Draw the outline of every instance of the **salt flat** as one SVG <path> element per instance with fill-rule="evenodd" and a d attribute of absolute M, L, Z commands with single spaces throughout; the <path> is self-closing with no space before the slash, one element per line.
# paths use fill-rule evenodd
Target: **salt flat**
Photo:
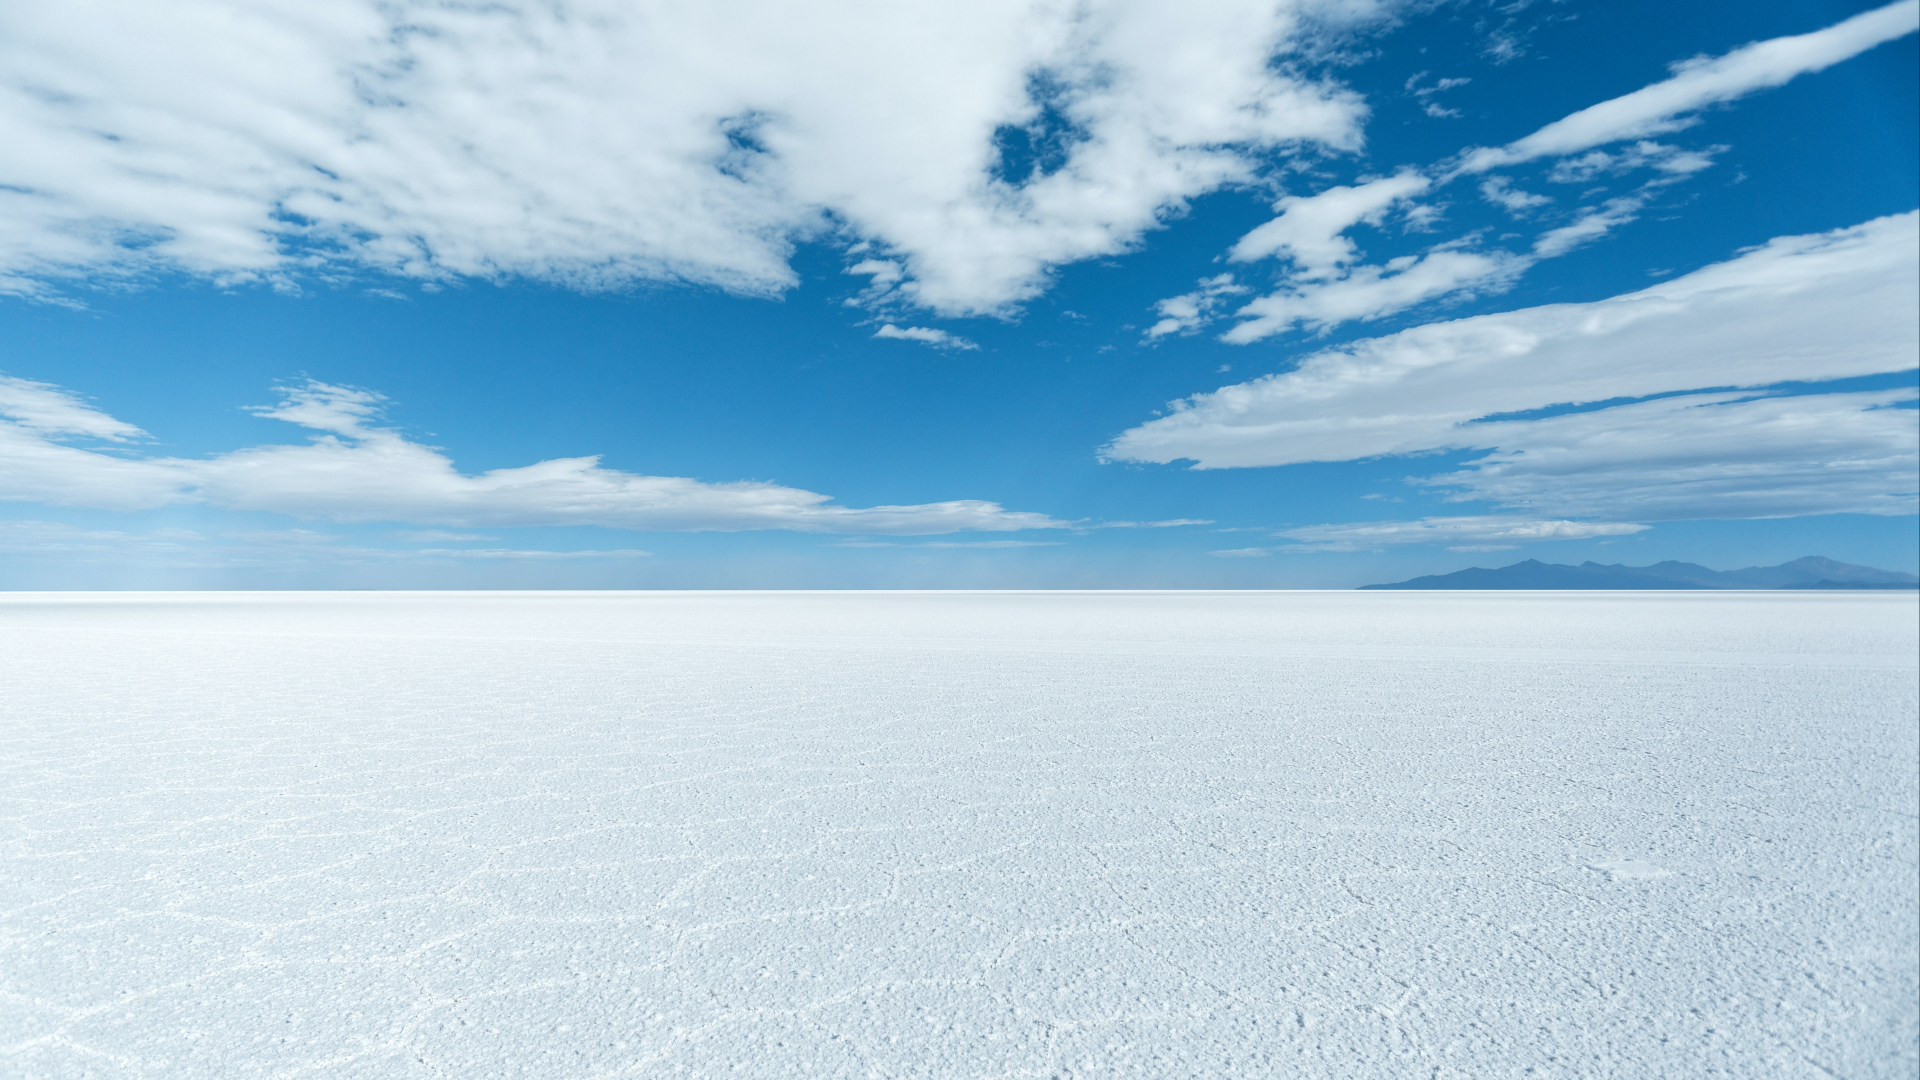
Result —
<path fill-rule="evenodd" d="M 808 593 L 16 594 L 0 595 L 0 821 L 0 1075 L 11 1077 L 1107 1077 L 1897 1077 L 1918 1069 L 1916 850 L 1920 625 L 1914 596 L 1805 593 Z"/>

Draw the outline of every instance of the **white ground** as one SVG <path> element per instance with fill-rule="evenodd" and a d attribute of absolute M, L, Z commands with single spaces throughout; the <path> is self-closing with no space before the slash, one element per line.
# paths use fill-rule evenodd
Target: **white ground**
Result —
<path fill-rule="evenodd" d="M 1917 605 L 1913 595 L 1348 593 L 944 594 L 0 594 L 0 1077 L 1150 1076 L 1155 1077 L 1913 1077 L 1917 1067 Z"/>

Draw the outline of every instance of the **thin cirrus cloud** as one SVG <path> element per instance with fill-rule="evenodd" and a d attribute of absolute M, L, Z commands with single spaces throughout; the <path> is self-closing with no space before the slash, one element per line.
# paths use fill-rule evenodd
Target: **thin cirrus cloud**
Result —
<path fill-rule="evenodd" d="M 1228 0 L 1183 8 L 1102 0 L 1072 5 L 1006 0 L 910 5 L 615 2 L 446 4 L 421 0 L 347 0 L 319 5 L 281 0 L 98 1 L 84 4 L 9 4 L 0 14 L 0 214 L 0 289 L 57 300 L 72 285 L 182 270 L 229 282 L 368 270 L 423 279 L 519 275 L 588 289 L 656 279 L 774 295 L 797 281 L 789 260 L 796 242 L 831 235 L 859 241 L 873 302 L 899 302 L 949 314 L 1002 313 L 1044 288 L 1053 266 L 1123 252 L 1193 197 L 1257 177 L 1271 154 L 1297 145 L 1348 151 L 1361 145 L 1365 103 L 1343 87 L 1289 73 L 1284 62 L 1341 28 L 1388 17 L 1385 0 Z M 1029 170 L 1001 154 L 1008 133 L 1062 142 L 1057 168 Z"/>
<path fill-rule="evenodd" d="M 400 550 L 379 550 L 377 556 L 384 559 L 397 559 L 442 558 L 472 560 L 562 561 L 649 557 L 651 552 L 636 549 L 578 550 L 562 551 L 531 549 L 472 548 L 454 549 L 428 548 Z M 355 557 L 365 558 L 370 552 L 366 549 L 352 549 L 351 554 Z"/>
<path fill-rule="evenodd" d="M 1632 221 L 1659 192 L 1710 166 L 1720 147 L 1686 150 L 1654 142 L 1649 137 L 1690 127 L 1697 111 L 1816 72 L 1920 28 L 1920 0 L 1901 0 L 1818 31 L 1750 44 L 1716 58 L 1702 57 L 1676 64 L 1674 77 L 1574 113 L 1504 147 L 1468 149 L 1426 172 L 1406 167 L 1393 175 L 1275 202 L 1276 218 L 1250 231 L 1226 252 L 1229 262 L 1248 263 L 1276 257 L 1287 262 L 1276 291 L 1247 300 L 1230 313 L 1238 321 L 1220 340 L 1244 345 L 1298 328 L 1323 331 L 1346 322 L 1376 320 L 1440 298 L 1464 299 L 1505 290 L 1539 261 L 1564 255 Z M 1480 250 L 1475 236 L 1461 237 L 1379 265 L 1355 264 L 1359 248 L 1345 233 L 1361 223 L 1379 226 L 1397 214 L 1407 228 L 1422 228 L 1432 215 L 1416 201 L 1455 179 L 1548 157 L 1563 157 L 1548 176 L 1554 183 L 1584 183 L 1600 173 L 1619 174 L 1647 168 L 1655 175 L 1629 194 L 1577 210 L 1571 222 L 1542 232 L 1527 251 Z M 1158 302 L 1161 319 L 1146 331 L 1148 339 L 1196 331 L 1227 310 L 1226 296 L 1251 291 L 1227 275 L 1203 280 L 1200 289 Z M 1511 177 L 1492 176 L 1480 183 L 1480 195 L 1521 219 L 1554 200 L 1512 188 Z M 1634 144 L 1617 154 L 1595 148 L 1631 139 Z"/>
<path fill-rule="evenodd" d="M 847 534 L 914 535 L 1063 528 L 1070 523 L 977 500 L 863 508 L 832 506 L 827 495 L 761 482 L 706 483 L 686 478 L 637 475 L 600 467 L 597 457 L 561 459 L 474 475 L 461 474 L 447 456 L 376 423 L 385 399 L 367 391 L 312 382 L 282 390 L 282 402 L 253 411 L 319 432 L 307 444 L 248 447 L 202 460 L 134 456 L 67 444 L 74 439 L 95 439 L 129 450 L 145 433 L 99 411 L 57 386 L 0 376 L 0 499 L 114 510 L 135 510 L 191 504 L 350 522 L 386 521 L 459 528 L 547 525 L 587 525 L 657 531 L 734 531 L 768 529 Z M 449 549 L 447 557 L 515 557 L 502 548 L 484 555 Z"/>
<path fill-rule="evenodd" d="M 1238 549 L 1212 553 L 1226 557 L 1282 553 L 1370 551 L 1392 546 L 1419 545 L 1443 546 L 1453 550 L 1504 550 L 1527 543 L 1557 540 L 1577 540 L 1629 535 L 1646 530 L 1649 526 L 1636 523 L 1543 519 L 1501 515 L 1469 515 L 1411 520 L 1316 525 L 1282 530 L 1275 535 L 1295 542 L 1277 547 Z"/>
<path fill-rule="evenodd" d="M 650 557 L 650 552 L 634 549 L 556 551 L 500 548 L 374 548 L 337 543 L 341 538 L 300 529 L 228 533 L 212 537 L 188 529 L 172 528 L 143 532 L 84 528 L 61 522 L 25 520 L 0 522 L 0 553 L 26 558 L 53 557 L 85 563 L 163 562 L 179 568 L 286 567 L 303 563 L 388 564 L 425 561 L 536 562 L 621 560 Z"/>
<path fill-rule="evenodd" d="M 1426 325 L 1321 351 L 1291 370 L 1174 402 L 1169 414 L 1126 431 L 1101 452 L 1110 460 L 1167 463 L 1186 458 L 1201 468 L 1248 467 L 1475 449 L 1491 454 L 1431 482 L 1451 486 L 1459 495 L 1537 511 L 1641 519 L 1661 517 L 1754 517 L 1838 511 L 1911 512 L 1915 482 L 1915 433 L 1910 390 L 1780 396 L 1723 393 L 1725 389 L 1895 373 L 1915 368 L 1920 318 L 1920 213 L 1907 213 L 1832 232 L 1779 238 L 1730 260 L 1644 290 L 1593 303 L 1552 305 Z M 1531 410 L 1621 404 L 1546 417 L 1525 417 Z"/>
<path fill-rule="evenodd" d="M 918 342 L 940 349 L 963 350 L 978 350 L 977 344 L 965 338 L 937 328 L 917 327 L 901 327 L 891 323 L 885 323 L 873 334 L 875 338 Z"/>
<path fill-rule="evenodd" d="M 414 543 L 466 543 L 498 540 L 498 537 L 479 534 L 452 532 L 441 530 L 405 530 L 393 534 L 395 538 Z"/>
<path fill-rule="evenodd" d="M 861 540 L 836 541 L 832 546 L 845 548 L 970 549 L 1008 549 L 1055 546 L 1062 546 L 1060 541 L 1031 541 L 1009 540 L 985 541 L 940 541 L 905 543 L 889 541 Z"/>
<path fill-rule="evenodd" d="M 1675 64 L 1672 78 L 1576 112 L 1503 147 L 1474 149 L 1463 154 L 1457 169 L 1472 174 L 1550 156 L 1563 156 L 1600 145 L 1679 130 L 1697 122 L 1688 114 L 1768 88 L 1783 85 L 1799 75 L 1821 71 L 1874 47 L 1920 29 L 1920 0 L 1900 0 L 1818 31 L 1752 43 L 1715 58 L 1699 57 Z"/>

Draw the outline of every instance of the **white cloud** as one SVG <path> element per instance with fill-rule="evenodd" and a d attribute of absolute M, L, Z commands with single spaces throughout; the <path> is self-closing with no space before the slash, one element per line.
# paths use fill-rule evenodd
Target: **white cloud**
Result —
<path fill-rule="evenodd" d="M 114 510 L 152 509 L 180 500 L 192 482 L 191 474 L 171 459 L 137 459 L 66 445 L 60 439 L 96 439 L 121 444 L 144 437 L 145 433 L 96 409 L 56 386 L 6 377 L 0 384 L 0 499 L 79 505 Z"/>
<path fill-rule="evenodd" d="M 1228 273 L 1200 279 L 1198 290 L 1156 302 L 1155 309 L 1162 318 L 1145 332 L 1145 336 L 1151 339 L 1165 336 L 1172 333 L 1191 331 L 1210 321 L 1229 297 L 1246 294 L 1252 290 L 1235 283 L 1233 274 Z"/>
<path fill-rule="evenodd" d="M 1222 336 L 1228 343 L 1245 344 L 1295 328 L 1324 329 L 1346 321 L 1375 319 L 1434 298 L 1482 288 L 1498 291 L 1526 266 L 1525 259 L 1502 252 L 1486 253 L 1462 250 L 1460 242 L 1439 245 L 1418 257 L 1405 257 L 1380 265 L 1351 266 L 1361 252 L 1345 231 L 1362 222 L 1380 226 L 1395 208 L 1412 217 L 1412 199 L 1431 190 L 1432 179 L 1412 169 L 1401 172 L 1354 186 L 1336 186 L 1311 196 L 1288 196 L 1274 204 L 1280 216 L 1248 232 L 1226 254 L 1231 262 L 1250 262 L 1278 256 L 1290 262 L 1278 291 L 1249 301 L 1233 314 L 1242 321 Z M 1208 321 L 1226 294 L 1203 291 L 1159 302 L 1163 320 L 1149 331 L 1149 336 L 1197 327 Z M 1201 282 L 1232 280 L 1227 275 Z"/>
<path fill-rule="evenodd" d="M 490 541 L 499 539 L 497 537 L 479 534 L 450 532 L 443 530 L 407 530 L 394 533 L 395 538 L 414 543 L 452 543 Z"/>
<path fill-rule="evenodd" d="M 1499 450 L 1429 482 L 1459 489 L 1459 496 L 1537 512 L 1633 517 L 1641 520 L 1778 517 L 1839 512 L 1913 514 L 1920 480 L 1920 423 L 1913 409 L 1890 407 L 1920 397 L 1913 389 L 1888 391 L 1762 397 L 1740 394 L 1689 395 L 1532 421 L 1486 424 L 1480 437 Z"/>
<path fill-rule="evenodd" d="M 1712 166 L 1714 155 L 1728 149 L 1723 144 L 1701 149 L 1689 150 L 1649 141 L 1641 141 L 1624 150 L 1612 153 L 1596 150 L 1580 156 L 1559 161 L 1548 173 L 1548 179 L 1557 183 L 1586 183 L 1603 174 L 1618 174 L 1651 167 L 1672 177 L 1683 177 Z"/>
<path fill-rule="evenodd" d="M 1699 59 L 1676 65 L 1676 77 L 1571 115 L 1505 148 L 1463 151 L 1452 168 L 1438 167 L 1434 176 L 1409 168 L 1384 179 L 1283 199 L 1275 205 L 1281 216 L 1249 232 L 1228 251 L 1229 260 L 1245 262 L 1280 255 L 1292 260 L 1275 293 L 1255 298 L 1233 314 L 1243 320 L 1221 339 L 1243 345 L 1297 328 L 1324 331 L 1344 322 L 1376 319 L 1443 298 L 1463 299 L 1508 288 L 1539 260 L 1564 255 L 1634 219 L 1658 190 L 1711 166 L 1723 146 L 1684 150 L 1642 137 L 1690 125 L 1676 116 L 1837 62 L 1913 29 L 1917 0 L 1905 0 L 1821 31 L 1747 46 L 1716 60 Z M 1474 237 L 1455 240 L 1378 265 L 1353 266 L 1360 252 L 1345 232 L 1362 221 L 1379 226 L 1390 209 L 1399 209 L 1409 230 L 1430 228 L 1440 209 L 1409 201 L 1459 177 L 1545 156 L 1568 155 L 1627 138 L 1639 141 L 1618 152 L 1595 151 L 1557 163 L 1548 179 L 1568 183 L 1648 168 L 1661 174 L 1632 193 L 1581 211 L 1577 219 L 1539 235 L 1530 254 L 1472 250 Z M 1163 318 L 1148 335 L 1194 330 L 1213 319 L 1214 307 L 1203 290 L 1160 302 Z M 1481 196 L 1518 216 L 1553 200 L 1513 189 L 1507 177 L 1492 177 L 1480 184 Z M 1420 99 L 1459 80 L 1420 90 L 1421 71 L 1405 87 Z"/>
<path fill-rule="evenodd" d="M 1686 114 L 1769 87 L 1780 86 L 1799 75 L 1816 72 L 1920 28 L 1920 0 L 1900 0 L 1818 31 L 1749 44 L 1717 58 L 1701 57 L 1675 65 L 1674 77 L 1576 112 L 1504 147 L 1477 149 L 1466 154 L 1460 168 L 1475 173 L 1543 157 L 1567 155 L 1603 144 L 1679 130 L 1696 122 Z"/>
<path fill-rule="evenodd" d="M 1650 167 L 1660 174 L 1642 184 L 1630 194 L 1610 199 L 1598 207 L 1587 207 L 1575 221 L 1538 235 L 1531 251 L 1539 259 L 1559 257 L 1638 219 L 1639 212 L 1663 189 L 1713 165 L 1713 155 L 1728 148 L 1720 145 L 1700 150 L 1684 151 L 1650 142 L 1642 142 L 1615 156 L 1596 151 L 1581 158 L 1558 163 L 1548 178 L 1558 182 L 1584 182 L 1601 172 L 1621 173 Z"/>
<path fill-rule="evenodd" d="M 305 445 L 271 445 L 241 449 L 206 459 L 126 458 L 54 441 L 63 432 L 129 437 L 139 432 L 44 384 L 26 384 L 33 393 L 58 399 L 28 413 L 41 428 L 20 420 L 0 420 L 0 499 L 117 510 L 196 504 L 350 522 L 389 521 L 460 528 L 542 525 L 587 525 L 663 531 L 786 529 L 809 532 L 910 535 L 1068 527 L 1069 523 L 976 500 L 859 508 L 831 506 L 829 496 L 764 482 L 705 483 L 687 478 L 638 475 L 600 467 L 596 457 L 560 459 L 466 476 L 439 450 L 412 442 L 392 428 L 372 426 L 383 399 L 368 391 L 311 382 L 283 390 L 281 403 L 254 411 L 322 432 Z"/>
<path fill-rule="evenodd" d="M 1062 546 L 1060 541 L 936 541 L 904 546 L 913 546 L 935 548 L 981 548 L 994 549 L 1048 546 Z"/>
<path fill-rule="evenodd" d="M 1532 252 L 1539 258 L 1558 257 L 1603 236 L 1615 228 L 1634 221 L 1645 204 L 1645 196 L 1634 195 L 1611 199 L 1598 208 L 1590 208 L 1571 224 L 1546 231 L 1537 237 Z"/>
<path fill-rule="evenodd" d="M 1125 432 L 1102 452 L 1109 459 L 1156 462 L 1191 459 L 1202 469 L 1345 460 L 1448 449 L 1507 449 L 1525 444 L 1526 432 L 1571 431 L 1656 416 L 1682 446 L 1684 432 L 1734 416 L 1760 417 L 1769 406 L 1755 404 L 1720 413 L 1654 403 L 1605 409 L 1574 418 L 1473 423 L 1499 414 L 1706 389 L 1834 379 L 1907 370 L 1915 366 L 1920 307 L 1920 214 L 1910 212 L 1827 233 L 1780 238 L 1731 260 L 1638 292 L 1595 303 L 1554 305 L 1434 324 L 1326 350 L 1305 359 L 1298 368 L 1173 403 L 1171 413 Z M 1863 460 L 1874 459 L 1893 414 L 1871 418 L 1845 395 L 1828 395 L 1834 421 L 1867 434 Z M 1729 499 L 1691 504 L 1698 516 L 1759 514 L 1758 503 Z M 1479 466 L 1479 475 L 1532 475 L 1518 459 L 1494 456 Z M 1862 511 L 1891 505 L 1854 484 L 1834 498 Z M 1481 496 L 1523 505 L 1521 488 L 1494 490 L 1489 479 L 1468 485 Z M 1763 442 L 1779 437 L 1757 419 L 1725 429 Z M 1584 507 L 1598 496 L 1581 488 L 1559 512 L 1591 515 Z M 1810 502 L 1783 490 L 1776 504 L 1786 514 Z M 1641 461 L 1648 491 L 1659 486 L 1660 465 Z M 1801 450 L 1777 460 L 1783 475 L 1799 469 Z M 1604 483 L 1634 489 L 1621 476 Z"/>
<path fill-rule="evenodd" d="M 1549 204 L 1554 201 L 1551 197 L 1523 191 L 1512 187 L 1510 177 L 1496 176 L 1483 181 L 1478 188 L 1484 200 L 1499 206 L 1516 216 L 1523 216 L 1535 208 Z"/>
<path fill-rule="evenodd" d="M 225 538 L 252 543 L 300 546 L 319 544 L 330 544 L 341 539 L 338 535 L 327 534 L 303 528 L 231 531 L 222 534 Z"/>
<path fill-rule="evenodd" d="M 1378 223 L 1391 207 L 1426 192 L 1433 181 L 1418 172 L 1405 170 L 1394 175 L 1353 186 L 1335 186 L 1312 196 L 1289 196 L 1276 201 L 1275 210 L 1281 215 L 1247 233 L 1227 252 L 1230 262 L 1248 262 L 1278 256 L 1292 259 L 1295 275 L 1307 279 L 1324 279 L 1335 275 L 1358 255 L 1355 243 L 1342 234 L 1360 222 Z"/>
<path fill-rule="evenodd" d="M 1492 515 L 1432 517 L 1411 521 L 1387 521 L 1316 525 L 1284 530 L 1276 535 L 1298 542 L 1274 550 L 1281 552 L 1347 552 L 1379 549 L 1387 546 L 1416 545 L 1444 546 L 1454 550 L 1499 550 L 1530 542 L 1628 535 L 1646 530 L 1650 526 L 1634 523 L 1598 521 L 1549 520 Z"/>
<path fill-rule="evenodd" d="M 933 548 L 942 549 L 965 548 L 998 549 L 1021 548 L 1047 546 L 1063 546 L 1061 541 L 956 541 L 905 543 L 865 540 L 836 541 L 832 546 L 855 548 Z"/>
<path fill-rule="evenodd" d="M 1491 414 L 1721 386 L 1755 386 L 1790 380 L 1818 380 L 1902 370 L 1914 364 L 1916 256 L 1920 216 L 1910 212 L 1827 233 L 1778 238 L 1735 259 L 1629 294 L 1594 303 L 1554 305 L 1435 323 L 1309 355 L 1294 371 L 1264 377 L 1172 404 L 1173 413 L 1123 433 L 1107 452 L 1118 459 L 1165 462 L 1188 457 L 1206 468 L 1330 461 L 1480 444 L 1477 429 L 1461 426 Z"/>
<path fill-rule="evenodd" d="M 562 551 L 490 548 L 486 549 L 416 549 L 408 551 L 384 553 L 403 558 L 444 558 L 490 560 L 537 561 L 564 561 L 588 559 L 625 559 L 651 556 L 651 552 L 635 549 L 590 550 Z"/>
<path fill-rule="evenodd" d="M 874 338 L 913 341 L 944 349 L 978 350 L 977 344 L 965 338 L 940 329 L 921 327 L 900 327 L 892 323 L 886 323 L 874 334 Z"/>
<path fill-rule="evenodd" d="M 1194 519 L 1180 518 L 1149 521 L 1109 521 L 1096 524 L 1090 527 L 1097 528 L 1165 528 L 1215 524 L 1213 519 Z"/>
<path fill-rule="evenodd" d="M 875 286 L 883 290 L 892 287 L 903 279 L 905 273 L 899 263 L 891 260 L 864 259 L 846 268 L 845 273 L 852 275 L 868 275 Z"/>
<path fill-rule="evenodd" d="M 1531 30 L 1517 31 L 1513 29 L 1516 20 L 1509 18 L 1503 25 L 1491 31 L 1481 52 L 1497 65 L 1504 65 L 1527 54 L 1526 39 L 1531 36 Z"/>
<path fill-rule="evenodd" d="M 1365 107 L 1355 93 L 1287 73 L 1284 60 L 1316 47 L 1315 28 L 1383 16 L 1383 5 L 1339 0 L 1230 0 L 1182 8 L 1108 0 L 1074 3 L 991 0 L 927 5 L 620 2 L 446 4 L 424 0 L 185 0 L 158 6 L 133 0 L 0 7 L 0 229 L 11 238 L 0 272 L 7 290 L 44 296 L 64 283 L 181 270 L 229 281 L 368 269 L 416 278 L 521 275 L 587 288 L 645 280 L 688 281 L 764 295 L 790 287 L 793 243 L 832 232 L 869 243 L 877 288 L 948 315 L 1002 311 L 1042 289 L 1052 266 L 1122 252 L 1193 196 L 1257 177 L 1271 152 L 1307 142 L 1344 150 L 1359 146 Z M 997 133 L 1017 129 L 1064 136 L 1065 156 L 1052 171 L 1001 178 Z M 1065 118 L 1065 133 L 1040 131 L 1046 115 Z"/>
<path fill-rule="evenodd" d="M 1457 118 L 1463 115 L 1461 110 L 1443 106 L 1433 100 L 1434 95 L 1470 83 L 1472 79 L 1465 77 L 1447 77 L 1439 79 L 1435 84 L 1423 87 L 1419 85 L 1429 72 L 1421 71 L 1406 80 L 1405 89 L 1421 103 L 1426 114 L 1434 118 Z"/>
<path fill-rule="evenodd" d="M 1208 552 L 1210 556 L 1225 558 L 1247 558 L 1266 557 L 1272 553 L 1270 549 L 1257 547 L 1217 550 Z"/>
<path fill-rule="evenodd" d="M 1532 260 L 1503 251 L 1481 252 L 1442 248 L 1417 257 L 1406 256 L 1379 266 L 1359 266 L 1337 279 L 1270 294 L 1248 302 L 1234 314 L 1243 320 L 1220 338 L 1231 344 L 1247 344 L 1299 326 L 1324 330 L 1343 322 L 1374 320 L 1430 300 L 1447 296 L 1466 297 L 1478 290 L 1497 292 L 1506 289 L 1530 264 Z"/>
<path fill-rule="evenodd" d="M 0 375 L 0 415 L 18 429 L 43 436 L 78 436 L 122 442 L 144 438 L 146 433 L 135 426 L 118 420 L 87 404 L 71 393 L 51 384 Z"/>

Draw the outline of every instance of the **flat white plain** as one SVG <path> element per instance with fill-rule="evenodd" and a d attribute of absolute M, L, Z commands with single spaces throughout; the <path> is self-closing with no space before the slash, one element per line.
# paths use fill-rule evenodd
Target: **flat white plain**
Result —
<path fill-rule="evenodd" d="M 1912 1076 L 1916 1067 L 1919 625 L 1913 596 L 1806 593 L 692 593 L 34 594 L 0 595 L 0 820 L 0 1074 L 12 1077 L 1052 1077 Z"/>

